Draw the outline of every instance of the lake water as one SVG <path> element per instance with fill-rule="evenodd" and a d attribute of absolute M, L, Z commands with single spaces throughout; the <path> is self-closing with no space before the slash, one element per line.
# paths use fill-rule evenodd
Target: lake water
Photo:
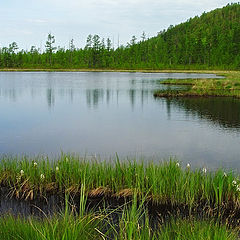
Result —
<path fill-rule="evenodd" d="M 185 164 L 189 162 L 195 166 L 217 167 L 221 166 L 240 169 L 240 100 L 229 98 L 190 98 L 176 99 L 154 98 L 153 93 L 155 89 L 170 87 L 159 84 L 163 80 L 169 78 L 212 78 L 217 76 L 202 74 L 156 73 L 100 73 L 94 72 L 90 73 L 76 72 L 72 73 L 26 72 L 0 72 L 0 154 L 9 154 L 13 155 L 24 153 L 30 155 L 43 154 L 56 155 L 62 152 L 76 152 L 82 155 L 98 155 L 103 158 L 113 156 L 116 152 L 122 157 L 131 156 L 151 158 L 155 160 L 175 156 Z"/>

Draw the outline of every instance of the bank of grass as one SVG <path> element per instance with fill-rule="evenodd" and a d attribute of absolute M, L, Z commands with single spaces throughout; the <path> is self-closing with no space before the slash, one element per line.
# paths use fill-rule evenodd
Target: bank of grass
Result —
<path fill-rule="evenodd" d="M 74 217 L 72 214 L 67 216 L 63 216 L 40 220 L 32 218 L 24 219 L 20 217 L 6 216 L 0 218 L 0 239 L 9 240 L 15 239 L 16 240 L 33 240 L 31 239 L 40 240 L 91 240 L 105 239 L 120 240 L 158 240 L 156 239 L 169 240 L 238 240 L 238 229 L 230 229 L 223 225 L 221 225 L 212 221 L 174 220 L 164 226 L 159 226 L 157 230 L 153 230 L 147 225 L 137 223 L 134 221 L 129 221 L 129 219 L 122 219 L 117 231 L 111 226 L 106 233 L 104 227 L 105 224 L 101 217 L 95 216 Z"/>
<path fill-rule="evenodd" d="M 239 177 L 232 172 L 226 173 L 221 169 L 212 172 L 207 169 L 191 169 L 191 166 L 183 166 L 175 160 L 152 162 L 137 161 L 133 159 L 123 160 L 120 161 L 118 157 L 111 161 L 101 161 L 94 158 L 88 159 L 75 155 L 67 154 L 63 154 L 54 160 L 47 157 L 2 157 L 0 161 L 0 185 L 9 191 L 9 196 L 28 199 L 33 199 L 38 196 L 46 196 L 47 194 L 70 193 L 80 193 L 83 182 L 85 186 L 85 194 L 89 196 L 122 197 L 133 197 L 133 192 L 137 192 L 140 200 L 144 195 L 150 200 L 159 204 L 165 204 L 178 205 L 183 204 L 191 207 L 198 206 L 203 203 L 208 206 L 219 206 L 231 204 L 235 206 L 239 206 L 240 192 L 240 184 Z"/>
<path fill-rule="evenodd" d="M 195 97 L 199 96 L 204 97 L 233 97 L 240 98 L 240 72 L 215 72 L 215 73 L 225 77 L 221 79 L 169 79 L 161 82 L 161 84 L 170 85 L 176 85 L 189 86 L 185 89 L 171 90 L 156 90 L 154 94 L 155 97 Z"/>
<path fill-rule="evenodd" d="M 85 200 L 80 197 L 80 203 L 83 206 L 78 214 L 76 214 L 68 209 L 68 205 L 66 203 L 65 211 L 57 215 L 51 217 L 47 216 L 42 219 L 38 219 L 33 217 L 25 218 L 6 215 L 0 218 L 0 239 L 9 240 L 16 239 L 33 240 L 69 240 L 86 239 L 93 240 L 102 239 L 125 240 L 153 240 L 157 239 L 170 240 L 190 240 L 214 240 L 234 240 L 238 239 L 239 228 L 233 229 L 222 224 L 216 220 L 197 220 L 193 218 L 189 219 L 173 219 L 160 225 L 159 223 L 152 229 L 147 212 L 143 207 L 144 200 L 139 206 L 135 193 L 132 203 L 129 207 L 124 206 L 123 211 L 119 214 L 117 222 L 112 220 L 106 212 L 86 212 Z"/>

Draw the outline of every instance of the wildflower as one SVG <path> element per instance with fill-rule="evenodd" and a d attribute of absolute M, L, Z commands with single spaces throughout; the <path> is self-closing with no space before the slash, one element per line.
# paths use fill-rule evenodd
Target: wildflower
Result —
<path fill-rule="evenodd" d="M 21 177 L 22 176 L 24 175 L 24 171 L 22 169 L 20 172 Z"/>
<path fill-rule="evenodd" d="M 236 191 L 237 190 L 239 193 L 240 191 L 240 185 L 237 185 Z"/>
<path fill-rule="evenodd" d="M 228 177 L 227 176 L 226 172 L 223 173 L 224 177 Z"/>
<path fill-rule="evenodd" d="M 59 167 L 57 165 L 56 167 L 56 171 L 59 171 Z"/>
<path fill-rule="evenodd" d="M 44 174 L 41 174 L 40 177 L 43 181 L 45 178 Z"/>
<path fill-rule="evenodd" d="M 202 171 L 205 175 L 207 171 L 207 169 L 205 168 L 203 168 Z"/>
<path fill-rule="evenodd" d="M 34 162 L 34 167 L 38 166 L 37 165 L 37 162 Z"/>
<path fill-rule="evenodd" d="M 181 165 L 177 162 L 176 165 L 178 167 Z"/>
<path fill-rule="evenodd" d="M 234 179 L 232 182 L 233 187 L 234 185 L 235 187 L 237 183 Z"/>
<path fill-rule="evenodd" d="M 188 162 L 187 167 L 188 168 L 190 168 L 190 164 Z"/>

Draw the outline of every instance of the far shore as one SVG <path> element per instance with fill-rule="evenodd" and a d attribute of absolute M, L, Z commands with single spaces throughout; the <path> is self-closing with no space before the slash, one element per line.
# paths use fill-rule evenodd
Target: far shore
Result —
<path fill-rule="evenodd" d="M 45 68 L 47 69 L 41 68 L 37 69 L 21 68 L 2 68 L 4 69 L 0 69 L 0 72 L 133 72 L 152 73 L 191 73 L 220 74 L 237 73 L 239 73 L 239 71 L 232 70 L 234 71 L 227 70 L 229 71 L 223 70 L 186 70 L 174 69 L 176 70 L 168 69 L 155 70 L 149 69 L 90 69 L 86 68 L 80 69 L 55 69 Z"/>

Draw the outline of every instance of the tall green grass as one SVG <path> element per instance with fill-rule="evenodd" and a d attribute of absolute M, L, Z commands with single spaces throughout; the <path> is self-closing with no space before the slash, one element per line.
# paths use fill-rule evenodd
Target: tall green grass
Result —
<path fill-rule="evenodd" d="M 234 230 L 229 229 L 225 226 L 210 220 L 202 221 L 198 221 L 193 219 L 191 220 L 184 220 L 176 219 L 178 220 L 173 220 L 165 225 L 163 227 L 158 235 L 158 239 L 165 240 L 221 240 L 236 240 L 240 238 L 236 229 Z"/>
<path fill-rule="evenodd" d="M 197 205 L 201 202 L 213 206 L 220 206 L 230 202 L 239 206 L 240 189 L 239 178 L 231 172 L 226 173 L 221 169 L 212 172 L 206 169 L 192 169 L 186 166 L 180 166 L 176 160 L 162 161 L 157 163 L 132 160 L 124 161 L 120 161 L 117 156 L 113 162 L 91 160 L 74 155 L 67 155 L 63 154 L 57 159 L 53 160 L 48 158 L 38 157 L 33 158 L 27 157 L 16 158 L 6 157 L 2 158 L 0 162 L 0 181 L 1 185 L 7 187 L 12 196 L 22 197 L 27 199 L 31 199 L 40 195 L 63 193 L 81 193 L 81 191 L 87 192 L 91 195 L 120 196 L 133 196 L 133 192 L 137 192 L 139 198 L 147 195 L 148 198 L 159 203 L 182 204 L 187 204 L 193 206 Z M 85 189 L 81 189 L 83 184 Z"/>
<path fill-rule="evenodd" d="M 91 213 L 87 213 L 85 209 L 77 216 L 66 207 L 65 211 L 61 214 L 53 217 L 46 217 L 43 219 L 39 219 L 31 217 L 26 219 L 20 217 L 6 216 L 0 218 L 0 239 L 9 240 L 15 239 L 16 240 L 33 240 L 74 240 L 83 239 L 93 240 L 102 239 L 125 240 L 153 240 L 157 239 L 170 240 L 234 240 L 238 239 L 238 229 L 230 229 L 225 226 L 210 220 L 201 220 L 201 221 L 193 219 L 189 220 L 173 219 L 169 222 L 154 228 L 151 227 L 148 215 L 143 206 L 144 206 L 143 202 L 139 206 L 137 202 L 135 194 L 132 203 L 128 206 L 124 206 L 123 210 L 119 216 L 118 222 L 113 223 L 106 212 L 95 214 Z"/>
<path fill-rule="evenodd" d="M 68 201 L 68 197 L 66 194 L 65 200 L 66 202 L 64 211 L 60 213 L 57 213 L 53 216 L 49 216 L 45 215 L 44 219 L 40 219 L 32 217 L 25 218 L 20 216 L 16 217 L 9 215 L 4 216 L 0 218 L 0 239 L 8 240 L 17 239 L 31 240 L 33 239 L 38 240 L 42 239 L 47 240 L 62 240 L 95 239 L 102 239 L 102 232 L 105 226 L 105 223 L 103 215 L 90 212 L 86 212 L 86 198 L 84 194 L 80 194 L 80 201 L 79 212 L 80 213 L 76 214 L 75 210 L 70 210 L 70 205 Z"/>

